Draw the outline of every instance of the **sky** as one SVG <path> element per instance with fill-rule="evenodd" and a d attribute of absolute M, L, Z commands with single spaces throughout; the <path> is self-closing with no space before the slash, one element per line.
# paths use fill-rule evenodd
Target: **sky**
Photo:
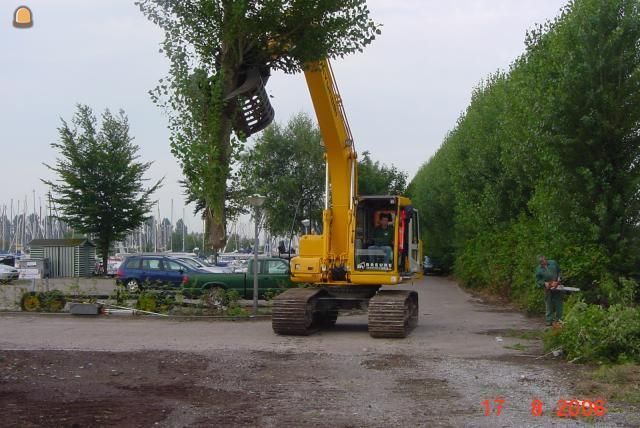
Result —
<path fill-rule="evenodd" d="M 178 182 L 182 177 L 179 165 L 170 153 L 166 116 L 151 100 L 148 93 L 167 72 L 169 63 L 158 50 L 164 33 L 145 18 L 131 0 L 19 0 L 3 0 L 0 4 L 0 178 L 0 208 L 27 198 L 31 212 L 35 192 L 37 208 L 46 198 L 47 187 L 39 180 L 56 178 L 42 163 L 54 164 L 58 153 L 49 145 L 57 140 L 61 118 L 70 121 L 78 103 L 90 105 L 98 116 L 105 109 L 125 111 L 142 160 L 154 162 L 146 176 L 152 181 L 165 177 L 164 186 L 156 194 L 161 216 L 170 218 L 172 199 L 174 221 L 183 216 L 183 194 Z M 358 152 L 369 151 L 373 159 L 405 171 L 411 179 L 417 171 L 437 150 L 469 103 L 473 89 L 488 75 L 500 69 L 505 70 L 524 50 L 524 41 L 527 30 L 556 16 L 567 0 L 370 0 L 368 4 L 374 20 L 383 25 L 381 35 L 363 52 L 332 63 Z M 294 113 L 305 112 L 313 117 L 313 109 L 303 76 L 275 72 L 267 85 L 276 114 L 276 122 L 285 123 Z M 12 26 L 13 12 L 20 5 L 27 5 L 33 13 L 34 26 L 28 29 L 17 29 Z M 193 216 L 191 207 L 186 207 L 186 224 L 192 230 L 202 230 L 201 222 Z"/>

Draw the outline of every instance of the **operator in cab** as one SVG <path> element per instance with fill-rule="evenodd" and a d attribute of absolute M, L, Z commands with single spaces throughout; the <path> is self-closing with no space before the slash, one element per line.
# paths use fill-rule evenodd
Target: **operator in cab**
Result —
<path fill-rule="evenodd" d="M 393 254 L 394 232 L 394 228 L 391 223 L 392 219 L 391 214 L 384 213 L 379 216 L 380 224 L 374 229 L 373 238 L 373 245 L 369 246 L 369 249 L 378 249 L 384 251 L 384 264 L 389 266 Z"/>

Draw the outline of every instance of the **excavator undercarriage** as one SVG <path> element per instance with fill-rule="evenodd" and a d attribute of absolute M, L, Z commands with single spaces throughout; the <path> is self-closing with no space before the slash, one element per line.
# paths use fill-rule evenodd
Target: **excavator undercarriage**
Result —
<path fill-rule="evenodd" d="M 368 328 L 371 336 L 377 338 L 405 338 L 418 323 L 418 296 L 416 292 L 407 290 L 379 290 L 379 286 L 361 287 L 327 286 L 322 287 L 299 288 L 291 289 L 277 296 L 273 301 L 272 314 L 272 324 L 274 332 L 281 335 L 308 335 L 324 328 L 331 328 L 336 322 L 340 310 L 359 309 L 368 309 Z"/>

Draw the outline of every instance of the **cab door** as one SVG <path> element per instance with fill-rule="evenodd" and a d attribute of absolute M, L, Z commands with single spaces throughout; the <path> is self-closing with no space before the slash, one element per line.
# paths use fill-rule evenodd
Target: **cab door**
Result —
<path fill-rule="evenodd" d="M 146 257 L 142 259 L 141 269 L 142 273 L 141 278 L 142 282 L 147 282 L 153 284 L 159 284 L 163 282 L 164 278 L 164 273 L 161 262 L 160 258 L 150 257 Z"/>
<path fill-rule="evenodd" d="M 422 272 L 421 265 L 422 253 L 421 255 L 422 248 L 419 230 L 419 212 L 415 209 L 411 209 L 408 225 L 409 232 L 408 237 L 408 243 L 409 269 L 411 273 L 418 273 Z"/>
<path fill-rule="evenodd" d="M 275 289 L 280 288 L 286 288 L 290 283 L 290 266 L 288 261 L 280 259 L 273 260 L 264 260 L 264 269 L 265 285 L 259 287 L 262 289 L 266 289 L 271 288 Z"/>
<path fill-rule="evenodd" d="M 177 262 L 166 258 L 162 260 L 163 266 L 165 281 L 170 284 L 174 287 L 180 287 L 182 284 L 183 275 L 185 271 L 185 268 Z"/>

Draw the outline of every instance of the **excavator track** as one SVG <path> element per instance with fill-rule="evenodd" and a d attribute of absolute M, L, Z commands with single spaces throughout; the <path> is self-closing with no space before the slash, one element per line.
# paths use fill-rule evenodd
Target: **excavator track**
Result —
<path fill-rule="evenodd" d="M 417 293 L 413 291 L 397 290 L 384 290 L 378 292 L 378 294 L 370 299 L 368 311 L 368 329 L 371 336 L 375 338 L 405 338 L 418 323 L 418 297 Z"/>
<path fill-rule="evenodd" d="M 272 326 L 274 333 L 282 335 L 308 335 L 312 333 L 317 329 L 317 325 L 313 322 L 317 319 L 316 310 L 316 299 L 323 290 L 315 288 L 294 288 L 282 293 L 274 298 L 272 309 Z"/>

